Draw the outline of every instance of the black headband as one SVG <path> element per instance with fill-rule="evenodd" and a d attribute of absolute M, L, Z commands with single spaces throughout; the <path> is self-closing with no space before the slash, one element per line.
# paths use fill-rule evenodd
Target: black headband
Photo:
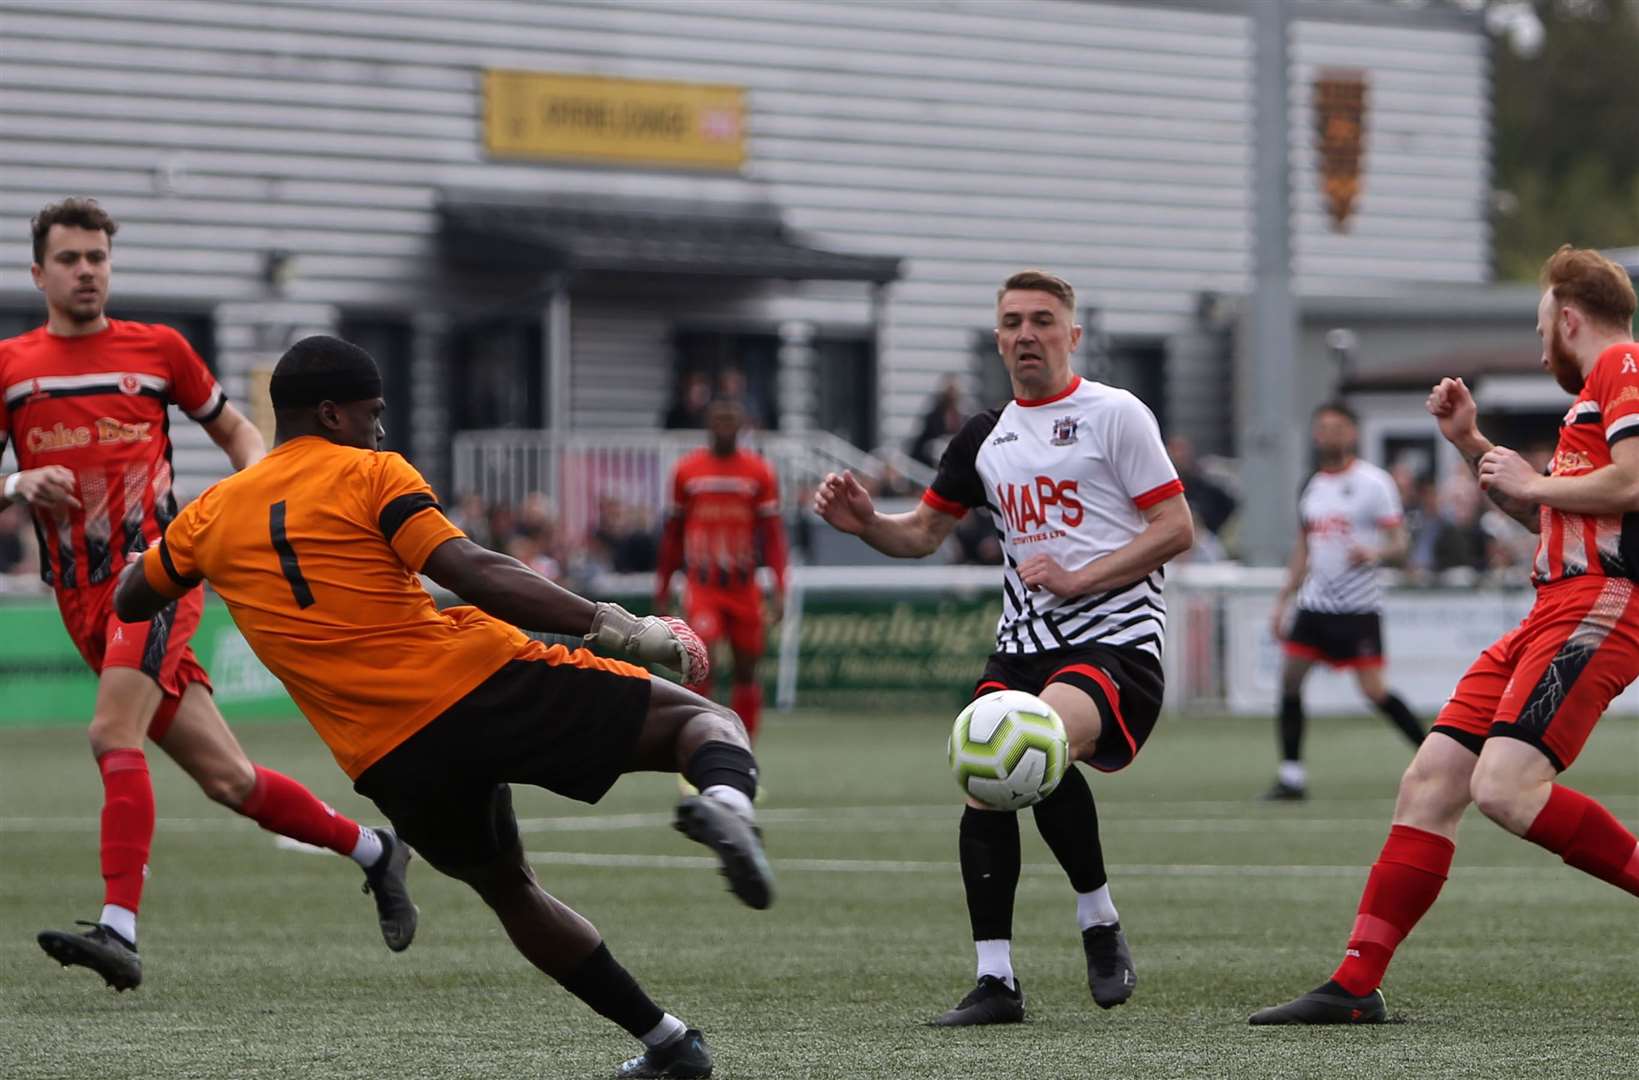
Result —
<path fill-rule="evenodd" d="M 382 396 L 383 384 L 379 371 L 360 369 L 339 372 L 275 373 L 270 380 L 270 395 L 274 408 L 279 410 L 315 406 L 326 400 L 341 404 L 374 399 Z"/>

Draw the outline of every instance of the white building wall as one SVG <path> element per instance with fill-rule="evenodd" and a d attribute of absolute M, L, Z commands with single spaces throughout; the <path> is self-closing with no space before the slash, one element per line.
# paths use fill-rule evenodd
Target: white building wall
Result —
<path fill-rule="evenodd" d="M 432 249 L 440 187 L 773 200 L 822 247 L 905 256 L 904 277 L 891 291 L 882 350 L 883 436 L 905 437 L 942 372 L 969 369 L 973 330 L 986 324 L 994 286 L 1011 270 L 1038 265 L 1068 276 L 1116 334 L 1172 334 L 1188 324 L 1198 290 L 1242 291 L 1249 264 L 1250 46 L 1246 19 L 1231 5 L 1043 0 L 606 0 L 595 3 L 496 0 L 0 0 L 0 250 L 13 253 L 0 282 L 0 303 L 32 302 L 24 261 L 27 215 L 67 193 L 95 194 L 120 218 L 115 295 L 205 304 L 263 298 L 262 253 L 277 247 L 297 254 L 289 301 L 428 311 L 449 286 Z M 1294 32 L 1293 121 L 1299 287 L 1330 291 L 1412 280 L 1480 282 L 1487 278 L 1488 78 L 1484 37 L 1407 13 L 1404 23 L 1304 22 Z M 749 160 L 738 177 L 487 160 L 481 146 L 479 73 L 485 67 L 733 83 L 748 88 Z M 1367 70 L 1371 88 L 1365 192 L 1351 232 L 1332 235 L 1316 192 L 1308 86 L 1316 67 L 1336 63 Z M 815 285 L 774 287 L 747 303 L 746 313 L 784 320 L 861 321 L 868 310 L 860 291 Z M 630 401 L 576 381 L 577 423 L 653 409 L 654 382 L 632 379 Z M 663 337 L 596 310 L 576 338 L 587 349 L 666 348 Z M 667 371 L 665 353 L 627 359 L 629 373 Z"/>

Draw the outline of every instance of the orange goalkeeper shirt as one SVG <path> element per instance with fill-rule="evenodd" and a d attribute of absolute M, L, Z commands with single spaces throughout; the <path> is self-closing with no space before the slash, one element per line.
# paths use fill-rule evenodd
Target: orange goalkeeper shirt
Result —
<path fill-rule="evenodd" d="M 546 647 L 508 624 L 467 605 L 438 610 L 416 575 L 436 547 L 463 534 L 443 514 L 423 476 L 399 454 L 344 447 L 311 435 L 282 443 L 257 464 L 210 487 L 180 513 L 142 562 L 147 583 L 162 595 L 177 597 L 204 579 L 213 585 L 257 656 L 278 677 L 349 777 L 355 777 L 516 657 L 558 660 L 562 646 Z"/>

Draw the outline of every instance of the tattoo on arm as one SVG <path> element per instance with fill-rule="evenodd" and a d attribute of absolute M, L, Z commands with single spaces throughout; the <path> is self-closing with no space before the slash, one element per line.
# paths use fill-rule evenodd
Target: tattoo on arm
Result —
<path fill-rule="evenodd" d="M 1503 512 L 1533 533 L 1540 532 L 1539 505 L 1510 497 L 1493 488 L 1485 491 L 1488 498 Z M 1478 454 L 1463 453 L 1463 456 L 1471 472 L 1477 477 L 1483 452 Z"/>

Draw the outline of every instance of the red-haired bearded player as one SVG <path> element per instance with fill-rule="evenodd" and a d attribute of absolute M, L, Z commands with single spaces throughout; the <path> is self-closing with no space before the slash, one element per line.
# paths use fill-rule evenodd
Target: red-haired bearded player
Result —
<path fill-rule="evenodd" d="M 167 409 L 172 402 L 203 426 L 239 470 L 261 459 L 266 451 L 260 432 L 231 405 L 197 354 L 174 329 L 105 317 L 115 223 L 94 200 L 70 199 L 46 207 L 32 220 L 33 280 L 47 301 L 45 326 L 0 343 L 0 454 L 11 441 L 21 470 L 2 478 L 4 504 L 23 500 L 33 512 L 44 580 L 54 588 L 65 625 L 99 684 L 88 736 L 104 786 L 99 863 L 106 887 L 103 912 L 84 934 L 49 929 L 37 935 L 40 946 L 61 964 L 91 967 L 117 990 L 135 988 L 143 979 L 135 928 L 155 825 L 155 798 L 143 746 L 145 736 L 170 755 L 209 797 L 279 834 L 349 856 L 365 869 L 367 890 L 374 893 L 384 940 L 396 952 L 411 944 L 417 914 L 404 885 L 409 851 L 389 831 L 365 828 L 333 811 L 297 781 L 250 762 L 223 720 L 188 641 L 200 620 L 204 600 L 197 590 L 140 624 L 121 621 L 113 611 L 114 588 L 125 562 L 157 540 L 175 515 Z"/>
<path fill-rule="evenodd" d="M 733 653 L 731 706 L 754 739 L 758 728 L 763 695 L 756 668 L 764 650 L 765 630 L 761 591 L 755 577 L 758 565 L 767 565 L 775 578 L 769 601 L 776 621 L 782 612 L 788 556 L 775 475 L 766 459 L 737 445 L 744 422 L 744 407 L 733 399 L 713 400 L 706 415 L 711 444 L 680 459 L 674 471 L 671 512 L 662 537 L 655 594 L 655 612 L 663 615 L 670 609 L 672 577 L 679 568 L 686 572 L 685 619 L 710 648 L 727 638 Z"/>
<path fill-rule="evenodd" d="M 1470 802 L 1505 829 L 1560 856 L 1565 863 L 1639 897 L 1639 840 L 1600 803 L 1556 781 L 1575 760 L 1610 701 L 1639 675 L 1639 439 L 1639 348 L 1631 338 L 1637 297 L 1625 270 L 1597 253 L 1565 245 L 1544 264 L 1536 327 L 1543 344 L 1542 365 L 1575 400 L 1561 422 L 1550 473 L 1540 476 L 1514 450 L 1494 445 L 1478 432 L 1476 403 L 1461 379 L 1443 379 L 1426 402 L 1443 436 L 1458 449 L 1497 506 L 1541 537 L 1531 574 L 1537 597 L 1524 621 L 1486 649 L 1462 676 L 1401 781 L 1390 834 L 1368 878 L 1342 961 L 1329 981 L 1314 990 L 1251 1016 L 1252 1024 L 1383 1023 L 1387 1014 L 1380 985 L 1396 949 L 1436 901 L 1452 862 L 1458 825 Z"/>

